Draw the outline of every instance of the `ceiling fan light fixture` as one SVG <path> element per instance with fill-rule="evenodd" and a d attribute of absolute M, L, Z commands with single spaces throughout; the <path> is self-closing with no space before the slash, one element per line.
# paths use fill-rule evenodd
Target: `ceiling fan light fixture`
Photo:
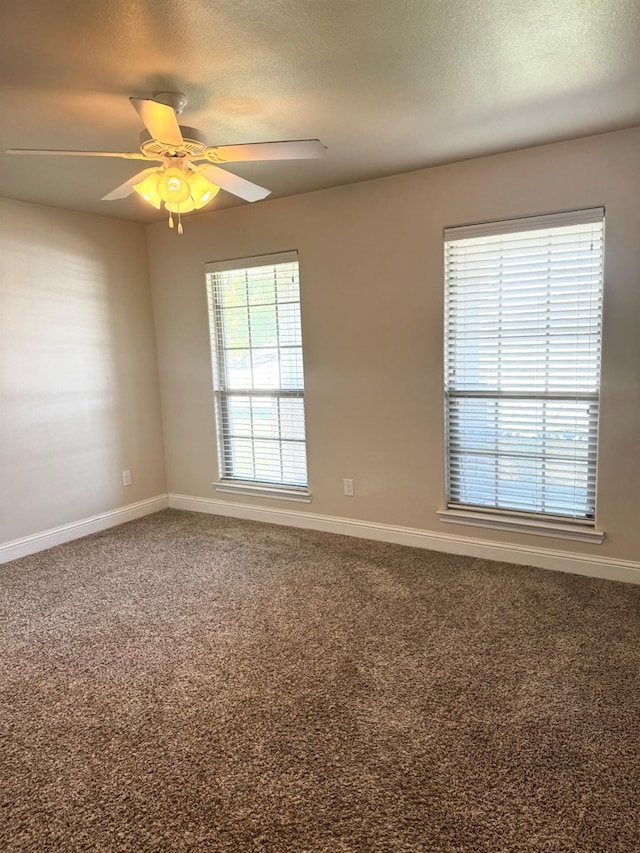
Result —
<path fill-rule="evenodd" d="M 158 185 L 162 172 L 156 172 L 146 176 L 140 183 L 133 185 L 133 189 L 144 199 L 154 207 L 160 210 L 162 203 L 162 199 L 158 193 Z"/>
<path fill-rule="evenodd" d="M 220 187 L 212 183 L 196 172 L 192 172 L 188 177 L 191 194 L 195 209 L 200 209 L 209 204 L 218 193 L 220 189 Z"/>
<path fill-rule="evenodd" d="M 191 190 L 184 172 L 177 168 L 173 167 L 168 167 L 162 174 L 157 184 L 157 193 L 164 202 L 170 204 L 179 204 L 186 201 L 191 196 Z"/>
<path fill-rule="evenodd" d="M 172 214 L 178 214 L 178 232 L 182 234 L 181 216 L 203 207 L 213 200 L 221 188 L 195 172 L 187 172 L 175 167 L 169 167 L 152 172 L 147 175 L 138 183 L 133 185 L 133 189 L 158 210 L 164 205 L 169 214 L 169 223 L 171 228 L 173 220 Z"/>

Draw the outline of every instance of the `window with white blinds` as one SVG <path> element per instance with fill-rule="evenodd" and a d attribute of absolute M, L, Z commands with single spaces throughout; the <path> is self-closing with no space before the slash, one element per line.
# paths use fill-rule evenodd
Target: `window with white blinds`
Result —
<path fill-rule="evenodd" d="M 234 261 L 208 264 L 206 268 L 207 277 L 218 438 L 219 471 L 221 480 L 304 489 L 307 483 L 304 406 L 304 390 L 301 330 L 298 257 L 296 251 Z"/>
<path fill-rule="evenodd" d="M 453 508 L 478 508 L 556 517 L 594 525 L 595 515 L 603 276 L 603 241 L 604 209 L 597 209 L 445 230 L 446 323 L 445 384 L 447 441 L 448 507 Z"/>

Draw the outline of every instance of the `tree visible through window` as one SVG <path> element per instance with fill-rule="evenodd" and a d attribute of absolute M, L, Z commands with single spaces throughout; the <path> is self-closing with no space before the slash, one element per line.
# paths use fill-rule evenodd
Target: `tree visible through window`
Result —
<path fill-rule="evenodd" d="M 217 423 L 220 476 L 224 479 L 302 488 L 307 485 L 304 409 L 304 392 L 298 264 L 297 253 L 290 253 L 207 265 L 207 275 Z"/>
<path fill-rule="evenodd" d="M 450 507 L 488 508 L 563 517 L 594 523 L 595 512 L 603 277 L 603 209 L 445 230 L 446 280 L 446 396 L 448 499 Z"/>

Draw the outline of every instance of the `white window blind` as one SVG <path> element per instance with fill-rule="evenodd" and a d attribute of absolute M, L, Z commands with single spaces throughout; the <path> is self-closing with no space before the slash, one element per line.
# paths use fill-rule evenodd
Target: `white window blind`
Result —
<path fill-rule="evenodd" d="M 446 322 L 446 399 L 448 507 L 484 508 L 580 520 L 592 525 L 595 518 L 596 477 L 603 281 L 603 208 L 586 211 L 445 230 Z"/>
<path fill-rule="evenodd" d="M 307 483 L 304 407 L 304 392 L 298 260 L 296 251 L 235 261 L 207 264 L 207 277 L 218 438 L 219 471 L 221 479 L 280 486 L 305 488 Z"/>

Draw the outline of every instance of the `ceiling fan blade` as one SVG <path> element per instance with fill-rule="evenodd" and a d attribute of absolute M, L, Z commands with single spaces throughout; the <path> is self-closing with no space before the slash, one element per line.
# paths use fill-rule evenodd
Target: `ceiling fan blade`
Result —
<path fill-rule="evenodd" d="M 103 197 L 101 200 L 114 200 L 124 198 L 130 195 L 134 192 L 133 186 L 138 183 L 149 174 L 159 171 L 156 166 L 155 168 L 146 169 L 138 173 Z"/>
<path fill-rule="evenodd" d="M 174 110 L 171 106 L 149 99 L 142 99 L 130 97 L 130 101 L 138 113 L 144 125 L 154 139 L 163 143 L 177 147 L 183 145 L 183 139 Z"/>
<path fill-rule="evenodd" d="M 47 155 L 70 156 L 103 157 L 110 157 L 128 159 L 147 160 L 154 159 L 140 153 L 84 151 L 76 150 L 58 150 L 36 149 L 8 149 L 3 152 L 8 154 L 33 155 Z M 161 161 L 162 157 L 157 159 Z"/>
<path fill-rule="evenodd" d="M 271 191 L 214 165 L 211 165 L 202 167 L 197 170 L 202 175 L 216 185 L 229 192 L 249 202 L 260 200 L 269 195 Z"/>
<path fill-rule="evenodd" d="M 215 146 L 207 149 L 206 155 L 217 162 L 236 162 L 290 159 L 311 159 L 325 156 L 327 149 L 319 140 L 315 139 L 306 140 L 254 143 L 219 146 Z"/>

